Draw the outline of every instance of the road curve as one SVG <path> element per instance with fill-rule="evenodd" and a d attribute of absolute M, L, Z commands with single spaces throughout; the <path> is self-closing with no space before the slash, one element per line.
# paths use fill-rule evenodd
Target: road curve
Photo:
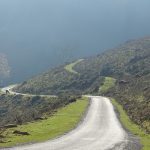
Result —
<path fill-rule="evenodd" d="M 18 85 L 16 84 L 17 85 L 12 85 L 2 88 L 1 89 L 2 92 L 5 93 L 7 92 L 5 91 L 9 91 L 9 93 L 13 95 L 17 95 L 30 96 L 35 96 L 48 97 L 58 97 L 54 95 L 41 95 L 29 94 L 19 93 L 12 90 L 14 88 Z"/>
<path fill-rule="evenodd" d="M 75 129 L 67 134 L 62 136 L 59 138 L 42 143 L 40 143 L 28 145 L 17 147 L 11 148 L 7 148 L 7 150 L 42 150 L 40 149 L 47 150 L 111 150 L 124 150 L 126 146 L 127 142 L 127 135 L 126 133 L 121 126 L 117 118 L 112 105 L 109 99 L 107 98 L 101 97 L 91 96 L 91 103 L 89 107 L 89 109 L 82 123 Z"/>

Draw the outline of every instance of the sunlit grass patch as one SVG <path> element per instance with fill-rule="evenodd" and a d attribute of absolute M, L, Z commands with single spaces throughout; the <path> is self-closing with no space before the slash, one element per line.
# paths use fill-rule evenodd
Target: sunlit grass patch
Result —
<path fill-rule="evenodd" d="M 99 88 L 99 92 L 103 94 L 103 93 L 107 92 L 110 88 L 114 87 L 116 82 L 116 79 L 115 79 L 111 77 L 105 77 L 105 79 L 103 85 Z"/>
<path fill-rule="evenodd" d="M 82 59 L 80 59 L 75 62 L 65 66 L 65 68 L 68 72 L 76 74 L 78 74 L 78 72 L 76 72 L 73 68 L 73 67 L 82 61 L 84 60 Z"/>

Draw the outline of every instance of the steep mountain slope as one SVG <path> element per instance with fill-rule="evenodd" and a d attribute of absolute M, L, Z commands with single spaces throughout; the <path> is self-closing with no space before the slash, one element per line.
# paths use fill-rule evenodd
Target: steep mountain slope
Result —
<path fill-rule="evenodd" d="M 72 70 L 73 69 L 79 73 L 68 72 L 65 68 L 65 66 L 61 66 L 48 72 L 43 74 L 23 83 L 16 89 L 20 92 L 32 93 L 57 94 L 63 94 L 61 93 L 70 94 L 80 94 L 91 93 L 104 94 L 116 97 L 118 101 L 122 104 L 132 120 L 139 124 L 148 132 L 150 132 L 150 97 L 149 92 L 150 94 L 150 38 L 147 37 L 142 39 L 129 41 L 117 48 L 107 51 L 104 53 L 95 57 L 87 58 L 73 66 Z M 116 79 L 116 86 L 109 91 L 105 93 L 99 93 L 99 86 L 104 82 L 104 77 L 112 77 Z"/>

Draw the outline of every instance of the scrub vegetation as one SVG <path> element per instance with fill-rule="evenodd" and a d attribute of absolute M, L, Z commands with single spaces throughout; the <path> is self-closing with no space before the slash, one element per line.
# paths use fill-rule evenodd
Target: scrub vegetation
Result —
<path fill-rule="evenodd" d="M 31 96 L 13 95 L 7 95 L 3 94 L 1 95 L 0 96 L 0 104 L 1 102 L 0 109 L 0 126 L 4 127 L 2 126 L 9 124 L 24 124 L 24 123 L 36 120 L 40 120 L 44 114 L 50 115 L 59 108 L 65 106 L 71 102 L 74 102 L 80 96 L 70 96 L 52 97 Z"/>
<path fill-rule="evenodd" d="M 48 117 L 48 115 L 46 115 L 47 118 L 43 120 L 35 121 L 21 125 L 16 126 L 18 127 L 3 130 L 3 132 L 1 129 L 0 141 L 1 139 L 0 146 L 1 147 L 7 147 L 16 145 L 21 144 L 35 142 L 39 142 L 58 137 L 58 136 L 62 135 L 67 132 L 71 130 L 77 126 L 77 125 L 81 120 L 87 108 L 89 103 L 88 98 L 84 97 L 83 97 L 74 102 L 69 104 L 64 107 L 59 109 L 50 116 L 52 117 Z M 17 134 L 19 133 L 15 131 L 18 131 L 22 133 L 26 133 L 25 135 Z"/>

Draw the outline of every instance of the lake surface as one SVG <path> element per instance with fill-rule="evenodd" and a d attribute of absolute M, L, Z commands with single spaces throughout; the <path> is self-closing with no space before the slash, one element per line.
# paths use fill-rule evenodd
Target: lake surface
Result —
<path fill-rule="evenodd" d="M 115 47 L 125 41 L 132 39 L 150 35 L 150 0 L 0 0 L 0 52 L 6 53 L 8 56 L 10 64 L 12 68 L 12 81 L 21 81 L 47 69 L 73 59 L 93 55 L 101 52 L 107 49 Z"/>

